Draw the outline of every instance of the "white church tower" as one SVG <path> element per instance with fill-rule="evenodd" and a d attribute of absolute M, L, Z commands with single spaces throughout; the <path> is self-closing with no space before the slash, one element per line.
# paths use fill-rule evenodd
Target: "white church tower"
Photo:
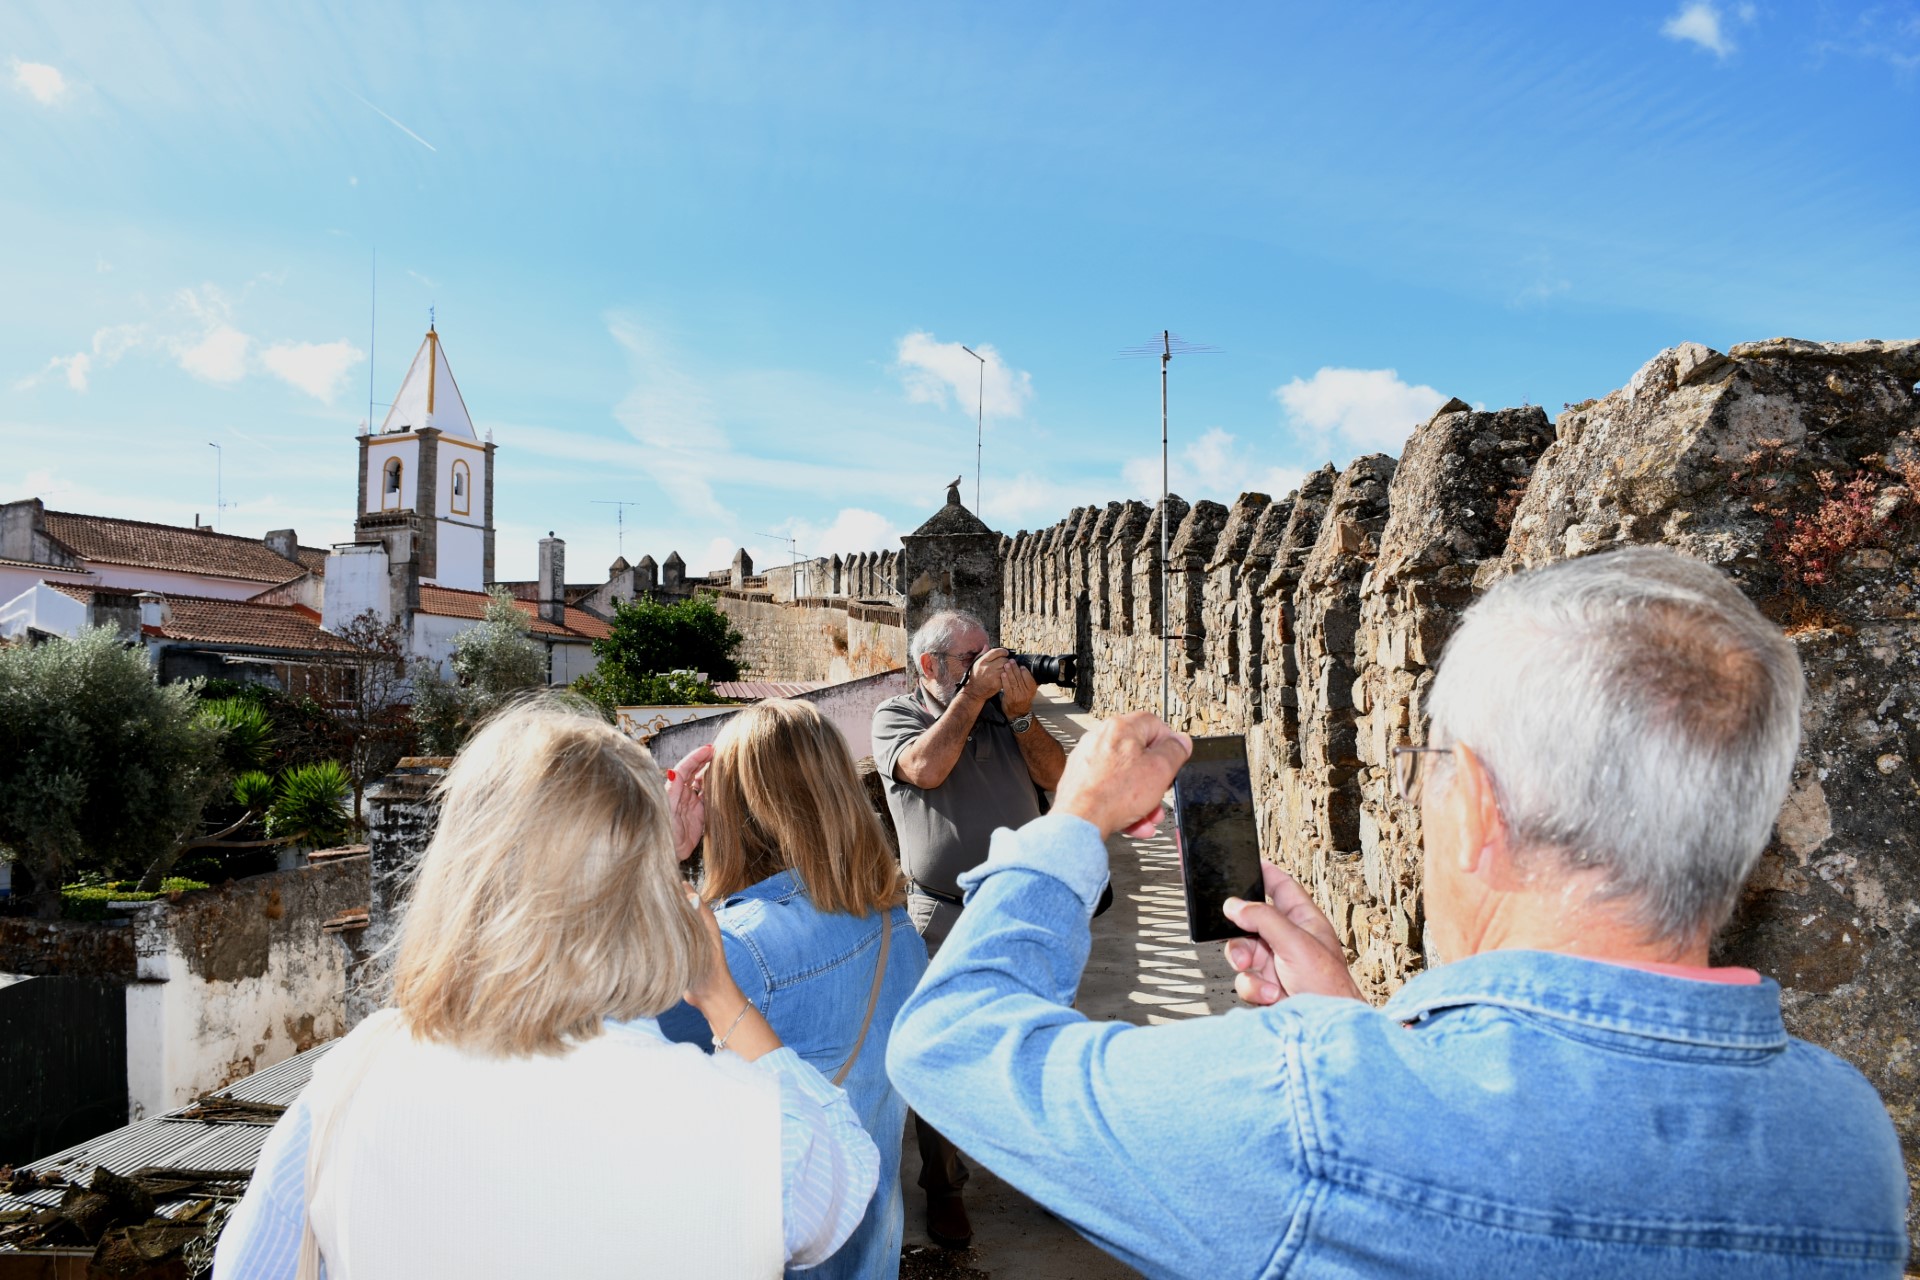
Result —
<path fill-rule="evenodd" d="M 461 396 L 436 331 L 430 325 L 379 432 L 360 436 L 359 504 L 355 529 L 357 543 L 385 543 L 391 559 L 417 559 L 420 583 L 470 591 L 484 590 L 494 577 L 493 480 L 494 444 L 480 440 Z"/>

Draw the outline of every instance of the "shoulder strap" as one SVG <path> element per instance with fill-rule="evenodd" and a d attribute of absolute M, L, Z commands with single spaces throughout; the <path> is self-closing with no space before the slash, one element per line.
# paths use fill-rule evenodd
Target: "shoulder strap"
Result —
<path fill-rule="evenodd" d="M 834 1086 L 841 1086 L 858 1058 L 869 1030 L 876 1009 L 888 958 L 893 921 L 890 908 L 881 911 L 881 931 L 879 952 L 865 1016 L 853 1049 L 848 1059 L 832 1079 Z"/>

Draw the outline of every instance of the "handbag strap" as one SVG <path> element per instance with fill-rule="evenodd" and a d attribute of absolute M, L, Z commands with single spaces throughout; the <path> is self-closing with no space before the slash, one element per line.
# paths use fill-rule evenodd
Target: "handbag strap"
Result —
<path fill-rule="evenodd" d="M 882 912 L 880 947 L 865 1016 L 850 1056 L 832 1079 L 834 1086 L 841 1086 L 858 1058 L 871 1025 L 881 989 L 889 952 L 892 927 L 891 910 Z"/>

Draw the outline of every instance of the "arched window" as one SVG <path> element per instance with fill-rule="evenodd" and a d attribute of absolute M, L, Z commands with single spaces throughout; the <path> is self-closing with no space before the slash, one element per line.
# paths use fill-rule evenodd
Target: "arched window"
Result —
<path fill-rule="evenodd" d="M 463 460 L 455 460 L 452 466 L 452 479 L 451 510 L 453 514 L 465 515 L 470 513 L 471 502 L 470 495 L 470 476 L 468 464 Z"/>
<path fill-rule="evenodd" d="M 402 464 L 400 458 L 389 458 L 383 467 L 383 479 L 381 501 L 381 510 L 402 508 L 401 492 Z"/>

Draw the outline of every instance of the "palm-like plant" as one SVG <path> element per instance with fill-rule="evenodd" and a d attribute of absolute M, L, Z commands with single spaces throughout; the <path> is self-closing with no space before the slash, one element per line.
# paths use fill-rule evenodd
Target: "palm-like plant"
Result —
<path fill-rule="evenodd" d="M 237 773 L 258 769 L 267 763 L 271 755 L 275 734 L 273 722 L 267 711 L 259 702 L 243 697 L 208 699 L 200 705 L 201 715 L 226 730 L 221 750 L 226 764 Z"/>
<path fill-rule="evenodd" d="M 329 845 L 342 839 L 353 829 L 347 802 L 353 788 L 349 774 L 338 762 L 329 760 L 290 768 L 280 775 L 266 822 L 268 836 L 311 848 Z"/>

